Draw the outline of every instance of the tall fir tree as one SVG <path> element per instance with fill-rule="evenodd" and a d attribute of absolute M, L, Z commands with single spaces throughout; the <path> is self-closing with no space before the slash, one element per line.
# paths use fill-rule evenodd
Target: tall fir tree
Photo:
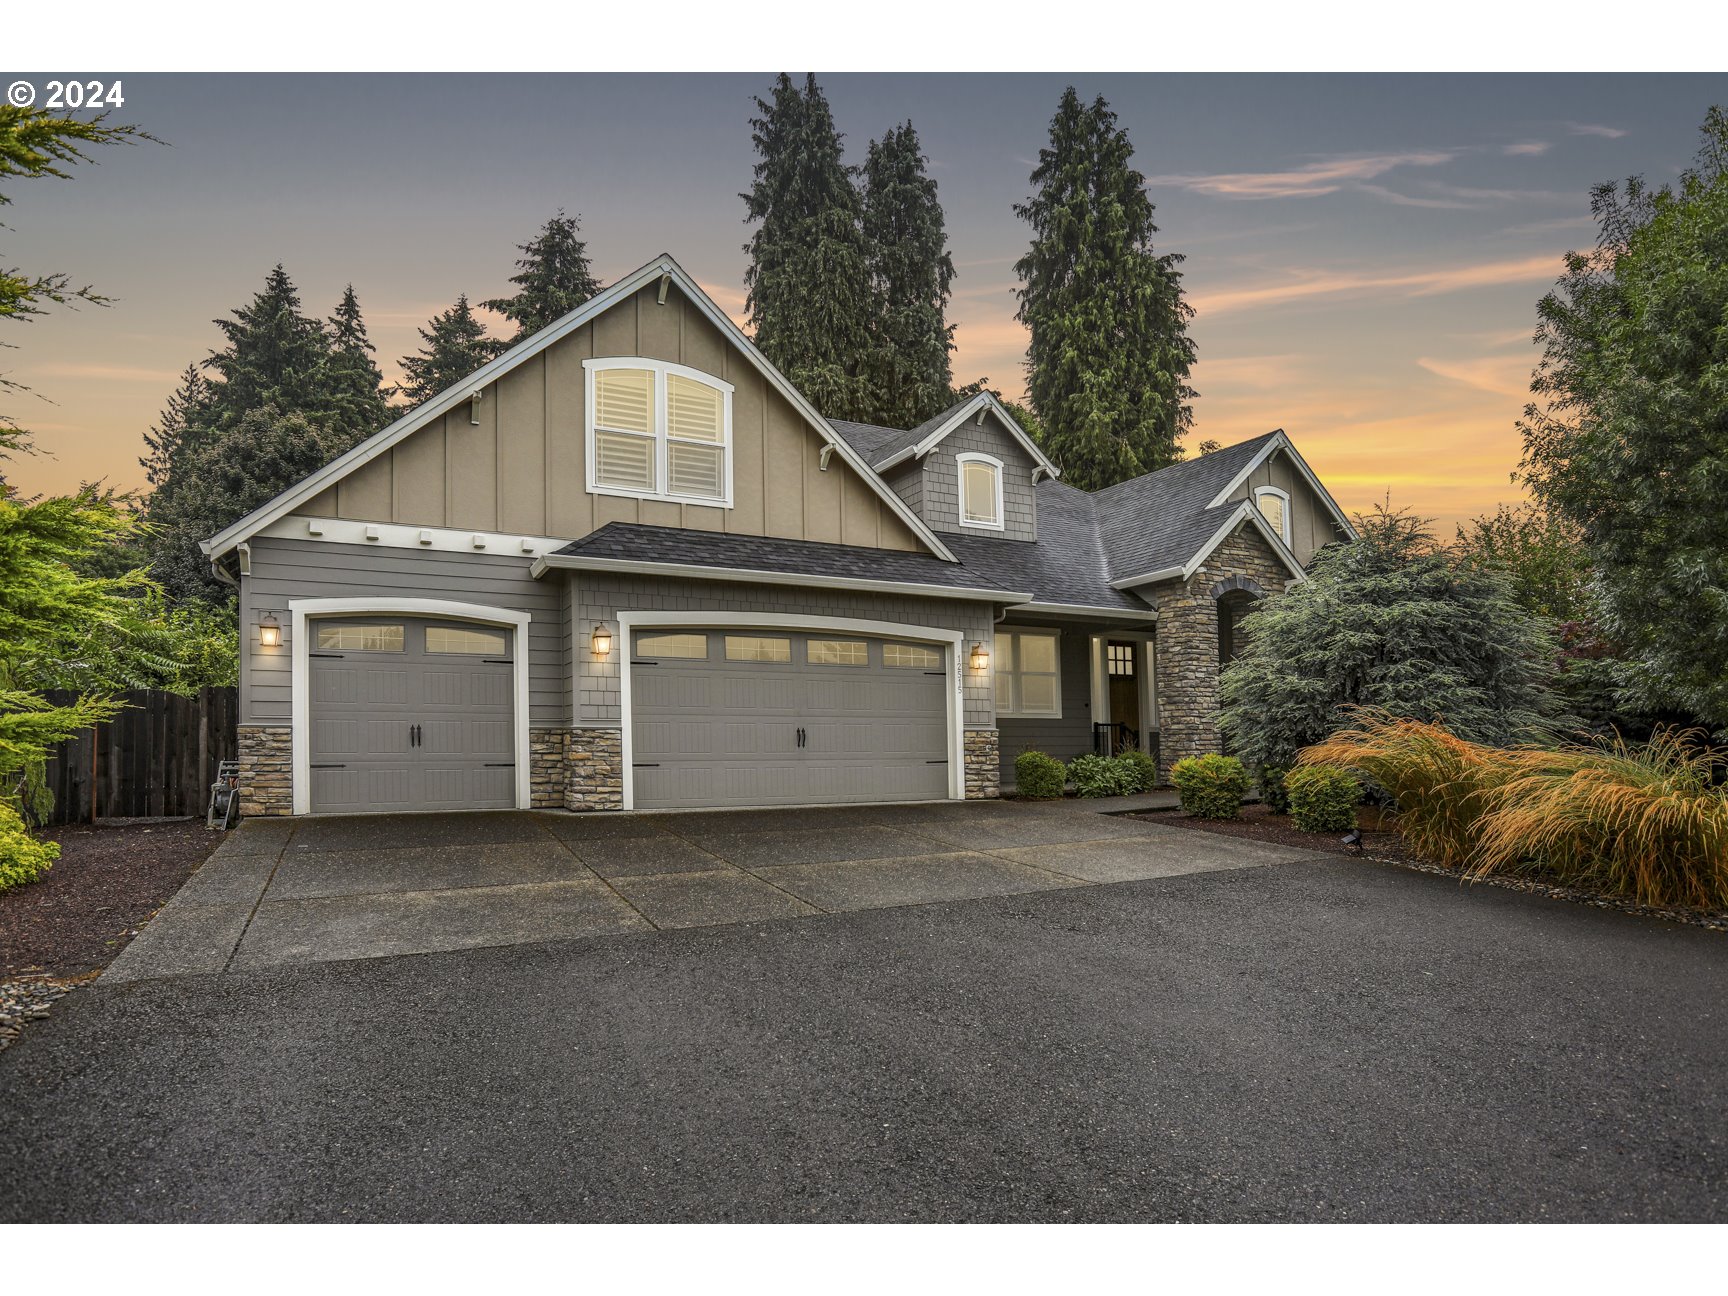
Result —
<path fill-rule="evenodd" d="M 517 246 L 524 255 L 515 262 L 520 272 L 510 280 L 519 290 L 509 297 L 491 299 L 478 304 L 484 309 L 501 313 L 518 327 L 512 343 L 521 341 L 586 302 L 600 291 L 601 285 L 592 272 L 585 241 L 578 237 L 580 217 L 569 217 L 560 208 L 531 241 Z"/>
<path fill-rule="evenodd" d="M 189 447 L 198 441 L 201 432 L 210 428 L 212 409 L 211 385 L 197 363 L 191 363 L 182 373 L 180 386 L 170 395 L 154 428 L 144 434 L 147 453 L 139 462 L 151 487 L 159 489 L 164 486 Z"/>
<path fill-rule="evenodd" d="M 376 348 L 370 340 L 352 284 L 348 284 L 327 326 L 329 352 L 323 389 L 335 424 L 358 434 L 360 440 L 383 427 L 390 419 L 389 395 L 374 357 Z"/>
<path fill-rule="evenodd" d="M 401 362 L 406 378 L 403 388 L 411 406 L 420 404 L 462 380 L 493 358 L 504 348 L 501 343 L 488 336 L 482 323 L 474 314 L 465 293 L 461 294 L 452 308 L 433 317 L 426 329 L 419 330 L 423 345 L 417 353 L 402 358 Z"/>
<path fill-rule="evenodd" d="M 913 428 L 941 411 L 951 402 L 953 328 L 945 319 L 955 271 L 947 246 L 944 214 L 915 129 L 909 121 L 870 143 L 862 172 L 862 221 L 872 297 L 871 344 L 864 375 L 868 422 L 895 428 Z"/>
<path fill-rule="evenodd" d="M 1132 145 L 1102 97 L 1085 106 L 1071 86 L 1063 94 L 1031 179 L 1036 193 L 1014 211 L 1032 226 L 1031 249 L 1015 265 L 1022 283 L 1018 318 L 1029 328 L 1029 400 L 1044 429 L 1044 450 L 1064 468 L 1064 481 L 1092 491 L 1165 466 L 1180 457 L 1179 440 L 1192 420 L 1188 376 L 1196 354 L 1186 329 L 1193 312 L 1182 297 L 1177 255 L 1155 253 L 1152 237 L 1157 231 L 1143 175 L 1131 165 Z"/>
<path fill-rule="evenodd" d="M 329 413 L 330 402 L 326 388 L 329 341 L 319 320 L 302 315 L 299 293 L 280 262 L 268 273 L 264 286 L 251 303 L 236 310 L 231 318 L 214 321 L 228 340 L 226 348 L 211 355 L 205 365 L 222 379 L 211 386 L 214 422 L 223 427 L 235 425 L 247 412 L 269 405 L 283 411 L 317 414 Z"/>
<path fill-rule="evenodd" d="M 745 247 L 751 258 L 746 272 L 747 308 L 757 346 L 826 416 L 857 420 L 869 416 L 867 368 L 871 298 L 859 199 L 851 170 L 842 163 L 841 141 L 828 102 L 811 74 L 801 89 L 783 72 L 773 86 L 771 100 L 757 99 L 752 138 L 758 156 L 751 191 L 743 195 L 749 222 L 760 222 Z"/>

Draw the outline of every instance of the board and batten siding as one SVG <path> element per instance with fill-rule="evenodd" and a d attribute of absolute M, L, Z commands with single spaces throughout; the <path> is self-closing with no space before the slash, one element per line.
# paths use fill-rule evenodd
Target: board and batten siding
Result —
<path fill-rule="evenodd" d="M 632 296 L 487 385 L 476 412 L 464 402 L 295 510 L 310 516 L 576 539 L 614 521 L 914 551 L 924 547 L 902 518 L 838 455 L 820 468 L 824 441 L 757 369 L 674 285 L 661 305 L 654 285 Z M 733 508 L 589 494 L 586 481 L 585 359 L 634 356 L 688 366 L 733 384 Z"/>
<path fill-rule="evenodd" d="M 570 714 L 567 660 L 568 616 L 564 590 L 557 580 L 536 581 L 529 575 L 532 559 L 454 552 L 436 552 L 260 537 L 251 540 L 251 574 L 241 578 L 240 724 L 287 725 L 292 719 L 290 691 L 292 625 L 288 601 L 305 598 L 431 598 L 525 611 L 532 617 L 528 630 L 531 723 L 537 727 L 564 727 Z M 266 611 L 280 620 L 282 644 L 272 650 L 260 647 L 258 621 Z"/>
<path fill-rule="evenodd" d="M 1253 500 L 1255 488 L 1270 486 L 1284 491 L 1290 498 L 1291 522 L 1291 549 L 1305 568 L 1315 552 L 1326 544 L 1343 538 L 1342 534 L 1335 530 L 1329 510 L 1281 449 L 1252 472 L 1248 479 L 1230 495 L 1231 500 Z"/>
<path fill-rule="evenodd" d="M 849 618 L 961 631 L 965 637 L 961 647 L 964 691 L 963 724 L 969 728 L 990 728 L 994 723 L 993 677 L 971 671 L 963 658 L 975 641 L 991 642 L 992 609 L 984 603 L 892 594 L 619 575 L 582 571 L 569 574 L 575 588 L 575 658 L 579 688 L 578 726 L 603 727 L 620 724 L 619 664 L 628 660 L 630 645 L 617 645 L 607 659 L 598 661 L 583 646 L 597 621 L 616 629 L 618 613 L 623 610 L 728 613 L 747 625 L 751 612 Z"/>
<path fill-rule="evenodd" d="M 1090 669 L 1090 630 L 1064 630 L 1060 637 L 1059 651 L 1061 718 L 998 718 L 1001 784 L 1006 787 L 1015 783 L 1014 759 L 1026 750 L 1038 750 L 1063 761 L 1093 751 Z M 1037 630 L 1051 627 L 1005 625 L 997 627 L 998 633 L 1016 629 Z"/>
<path fill-rule="evenodd" d="M 937 532 L 995 535 L 993 531 L 960 525 L 958 454 L 969 452 L 987 454 L 1003 463 L 1004 530 L 1000 534 L 1006 538 L 1032 542 L 1037 539 L 1035 494 L 1031 476 L 1037 463 L 991 411 L 981 425 L 971 418 L 950 434 L 923 458 L 916 485 L 895 485 L 901 496 L 915 507 L 926 524 Z"/>

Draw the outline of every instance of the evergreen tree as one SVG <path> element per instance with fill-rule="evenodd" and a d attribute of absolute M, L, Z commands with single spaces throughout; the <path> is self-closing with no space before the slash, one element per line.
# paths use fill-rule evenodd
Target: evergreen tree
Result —
<path fill-rule="evenodd" d="M 826 416 L 860 420 L 870 415 L 865 372 L 870 345 L 871 296 L 858 193 L 850 170 L 842 163 L 841 144 L 827 101 L 811 74 L 801 89 L 783 72 L 772 89 L 772 100 L 756 99 L 759 116 L 750 119 L 758 158 L 751 192 L 743 194 L 749 222 L 760 222 L 745 247 L 751 258 L 746 272 L 747 306 L 756 345 Z"/>
<path fill-rule="evenodd" d="M 319 321 L 302 315 L 299 294 L 280 262 L 267 275 L 264 287 L 250 304 L 235 311 L 232 318 L 214 321 L 228 340 L 225 349 L 212 353 L 205 365 L 223 380 L 211 386 L 213 421 L 218 426 L 231 427 L 247 413 L 265 406 L 317 415 L 330 412 L 332 405 L 326 388 L 329 341 Z"/>
<path fill-rule="evenodd" d="M 1015 266 L 1021 281 L 1019 319 L 1029 328 L 1029 399 L 1045 429 L 1044 449 L 1064 470 L 1064 481 L 1091 491 L 1158 469 L 1179 458 L 1178 439 L 1191 423 L 1189 372 L 1196 354 L 1186 328 L 1193 311 L 1182 299 L 1177 255 L 1155 253 L 1152 238 L 1157 230 L 1143 175 L 1131 165 L 1132 145 L 1102 97 L 1085 106 L 1072 86 L 1065 90 L 1031 179 L 1037 192 L 1014 210 L 1034 232 L 1029 252 Z"/>
<path fill-rule="evenodd" d="M 182 372 L 180 385 L 169 397 L 155 427 L 143 435 L 148 454 L 138 461 L 145 470 L 147 482 L 153 487 L 160 488 L 170 479 L 175 464 L 182 458 L 185 446 L 197 440 L 201 430 L 208 430 L 212 414 L 211 386 L 197 363 L 192 363 Z"/>
<path fill-rule="evenodd" d="M 914 127 L 908 122 L 869 144 L 863 171 L 862 221 L 872 297 L 870 354 L 864 372 L 865 421 L 893 428 L 913 428 L 941 411 L 950 404 L 952 333 L 945 316 L 955 272 L 946 244 L 944 214 Z"/>
<path fill-rule="evenodd" d="M 513 296 L 479 302 L 483 309 L 499 312 L 518 326 L 512 344 L 528 337 L 589 300 L 602 289 L 592 272 L 585 243 L 578 235 L 580 217 L 568 217 L 561 208 L 529 243 L 517 246 L 524 255 L 515 263 L 521 272 L 509 281 L 519 287 Z"/>
<path fill-rule="evenodd" d="M 368 335 L 352 284 L 346 287 L 334 314 L 328 319 L 328 356 L 323 390 L 336 424 L 354 433 L 356 441 L 372 434 L 390 421 L 389 392 L 384 385 L 382 375 L 374 359 L 375 347 Z"/>
<path fill-rule="evenodd" d="M 1522 422 L 1525 477 L 1546 509 L 1580 536 L 1603 633 L 1624 655 L 1616 664 L 1626 705 L 1681 709 L 1713 725 L 1728 727 L 1728 512 L 1720 504 L 1728 478 L 1728 170 L 1728 113 L 1714 106 L 1706 117 L 1698 161 L 1675 185 L 1651 191 L 1639 180 L 1597 187 L 1591 205 L 1600 225 L 1597 246 L 1588 253 L 1568 253 L 1564 277 L 1538 307 L 1544 356 L 1531 387 L 1541 403 L 1528 405 Z"/>
<path fill-rule="evenodd" d="M 401 363 L 407 380 L 402 388 L 412 406 L 416 406 L 460 382 L 501 352 L 502 345 L 487 335 L 481 322 L 473 313 L 466 295 L 462 293 L 452 308 L 435 316 L 426 329 L 419 330 L 424 344 L 417 353 L 403 357 Z"/>

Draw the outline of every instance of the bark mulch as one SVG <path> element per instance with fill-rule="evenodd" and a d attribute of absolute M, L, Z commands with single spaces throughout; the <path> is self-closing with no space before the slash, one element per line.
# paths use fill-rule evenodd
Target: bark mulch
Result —
<path fill-rule="evenodd" d="M 1237 820 L 1202 820 L 1177 810 L 1138 813 L 1123 817 L 1243 838 L 1334 853 L 1456 879 L 1461 883 L 1488 885 L 1564 901 L 1728 932 L 1728 911 L 1703 911 L 1689 908 L 1643 905 L 1631 900 L 1523 877 L 1501 875 L 1468 880 L 1459 869 L 1443 866 L 1414 854 L 1405 844 L 1392 819 L 1373 807 L 1363 807 L 1358 811 L 1364 839 L 1362 856 L 1352 856 L 1341 844 L 1342 833 L 1309 834 L 1296 829 L 1288 816 L 1275 814 L 1265 805 L 1246 805 Z"/>

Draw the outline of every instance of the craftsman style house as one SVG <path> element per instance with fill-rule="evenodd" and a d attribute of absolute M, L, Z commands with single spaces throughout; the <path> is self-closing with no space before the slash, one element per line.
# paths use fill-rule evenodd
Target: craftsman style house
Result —
<path fill-rule="evenodd" d="M 252 815 L 553 806 L 579 810 L 774 805 L 996 796 L 1028 746 L 1062 757 L 1138 745 L 1163 763 L 1217 748 L 1215 687 L 1243 608 L 1299 579 L 1317 548 L 1352 535 L 1344 515 L 1280 431 L 1091 494 L 1074 489 L 992 396 L 977 395 L 910 431 L 826 420 L 668 256 L 660 256 L 205 543 L 216 570 L 239 585 L 243 805 Z"/>

